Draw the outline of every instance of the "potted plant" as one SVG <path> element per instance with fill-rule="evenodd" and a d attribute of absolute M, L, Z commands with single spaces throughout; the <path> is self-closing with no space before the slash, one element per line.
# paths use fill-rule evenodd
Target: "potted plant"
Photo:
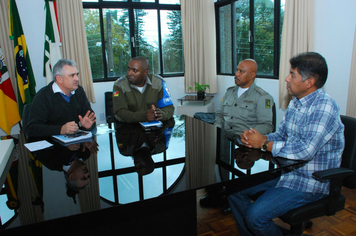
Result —
<path fill-rule="evenodd" d="M 206 88 L 210 88 L 211 87 L 207 84 L 200 84 L 196 82 L 195 85 L 196 85 L 195 87 L 195 91 L 197 91 L 197 99 L 200 100 L 204 100 L 205 98 L 205 94 L 206 94 L 205 92 Z M 189 87 L 188 90 L 192 89 L 192 87 Z"/>

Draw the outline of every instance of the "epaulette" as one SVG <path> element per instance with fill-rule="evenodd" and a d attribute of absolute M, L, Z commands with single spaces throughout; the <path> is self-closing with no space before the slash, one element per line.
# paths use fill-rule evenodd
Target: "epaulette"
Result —
<path fill-rule="evenodd" d="M 151 73 L 151 76 L 155 76 L 157 78 L 163 80 L 161 81 L 165 81 L 164 78 L 157 74 L 152 75 Z M 152 77 L 150 78 L 151 80 L 152 82 Z"/>
<path fill-rule="evenodd" d="M 262 95 L 264 95 L 269 94 L 261 88 L 256 86 L 256 88 L 255 88 L 258 93 Z"/>
<path fill-rule="evenodd" d="M 227 91 L 233 89 L 237 88 L 236 87 L 236 85 L 230 87 L 229 88 L 228 86 Z"/>
<path fill-rule="evenodd" d="M 122 81 L 126 79 L 125 76 L 123 76 L 119 78 L 115 81 L 115 85 L 117 85 Z"/>

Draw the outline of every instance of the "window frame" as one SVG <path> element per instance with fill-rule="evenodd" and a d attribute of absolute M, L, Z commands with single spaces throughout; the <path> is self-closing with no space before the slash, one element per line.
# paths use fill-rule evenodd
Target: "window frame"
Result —
<path fill-rule="evenodd" d="M 98 9 L 100 18 L 99 21 L 100 27 L 100 31 L 102 46 L 101 44 L 102 61 L 104 69 L 104 78 L 93 78 L 93 82 L 106 82 L 118 80 L 119 76 L 108 77 L 107 65 L 107 61 L 105 57 L 106 44 L 104 43 L 105 41 L 104 22 L 103 9 L 127 9 L 129 14 L 129 22 L 130 38 L 135 37 L 134 20 L 134 10 L 138 9 L 141 10 L 157 10 L 158 37 L 159 57 L 159 66 L 160 70 L 157 74 L 163 77 L 179 77 L 184 76 L 184 71 L 181 73 L 163 73 L 164 69 L 163 54 L 162 42 L 161 25 L 161 16 L 160 11 L 162 10 L 181 11 L 181 6 L 177 4 L 160 4 L 158 0 L 153 1 L 155 2 L 133 2 L 133 0 L 128 0 L 125 2 L 110 1 L 98 0 L 98 2 L 85 2 L 85 0 L 82 0 L 83 9 Z M 137 56 L 132 40 L 130 42 L 131 57 Z"/>
<path fill-rule="evenodd" d="M 235 8 L 235 3 L 240 0 L 217 0 L 215 3 L 216 34 L 217 50 L 216 54 L 217 58 L 217 69 L 218 75 L 234 75 L 236 70 L 237 64 L 237 55 L 236 50 L 237 46 L 235 42 L 236 42 L 236 15 L 233 10 L 231 10 L 231 29 L 232 31 L 231 36 L 232 46 L 231 44 L 232 56 L 231 60 L 232 62 L 231 69 L 232 73 L 227 73 L 221 72 L 220 45 L 220 34 L 219 9 L 224 6 L 231 5 L 231 9 L 236 9 Z M 274 0 L 274 46 L 273 59 L 274 63 L 273 68 L 273 75 L 269 75 L 257 73 L 257 78 L 262 78 L 279 79 L 279 66 L 280 56 L 281 34 L 281 0 Z M 255 6 L 255 0 L 249 0 L 250 14 L 250 24 L 249 28 L 251 35 L 252 40 L 249 42 L 250 46 L 250 58 L 254 59 L 255 42 L 254 37 L 255 31 L 255 27 L 254 20 L 255 14 L 254 10 Z"/>

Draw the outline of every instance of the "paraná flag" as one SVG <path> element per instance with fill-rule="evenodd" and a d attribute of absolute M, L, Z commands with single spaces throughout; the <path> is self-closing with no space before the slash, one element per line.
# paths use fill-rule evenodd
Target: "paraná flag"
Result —
<path fill-rule="evenodd" d="M 43 74 L 49 84 L 53 79 L 52 68 L 59 59 L 61 59 L 61 55 L 60 48 L 61 44 L 60 37 L 60 33 L 58 23 L 57 9 L 57 5 L 55 0 L 45 0 L 46 16 L 45 36 L 44 51 L 44 69 Z"/>
<path fill-rule="evenodd" d="M 9 136 L 12 126 L 16 124 L 21 120 L 15 94 L 12 85 L 6 65 L 2 52 L 0 47 L 0 112 L 1 116 L 0 123 L 0 128 Z"/>
<path fill-rule="evenodd" d="M 26 104 L 30 104 L 32 101 L 36 93 L 35 86 L 36 86 L 35 79 L 33 73 L 25 38 L 22 27 L 17 7 L 15 0 L 9 0 L 9 21 L 10 37 L 14 42 L 15 73 L 17 82 L 18 92 L 18 103 L 20 116 L 22 117 L 23 107 Z"/>

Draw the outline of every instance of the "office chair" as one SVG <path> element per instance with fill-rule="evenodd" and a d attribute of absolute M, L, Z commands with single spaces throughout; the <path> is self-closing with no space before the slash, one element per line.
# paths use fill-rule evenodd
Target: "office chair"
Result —
<path fill-rule="evenodd" d="M 107 91 L 109 92 L 105 92 L 105 107 L 106 121 L 110 130 L 112 127 L 112 123 L 116 121 L 115 120 L 113 109 L 113 92 L 111 91 Z M 110 157 L 112 161 L 113 163 L 114 161 L 114 154 L 113 135 L 110 131 L 109 135 L 109 139 Z"/>
<path fill-rule="evenodd" d="M 31 108 L 31 105 L 33 104 L 25 104 L 23 108 L 22 121 L 22 130 L 26 137 L 28 137 L 26 128 L 27 128 L 28 121 Z"/>
<path fill-rule="evenodd" d="M 115 120 L 113 109 L 113 101 L 112 96 L 113 98 L 113 92 L 111 91 L 109 92 L 105 92 L 105 105 L 106 121 L 108 124 L 109 128 L 111 128 L 111 125 Z"/>
<path fill-rule="evenodd" d="M 345 127 L 344 136 L 345 134 L 345 146 L 342 158 L 341 167 L 337 168 L 314 172 L 313 175 L 316 179 L 323 180 L 330 180 L 330 185 L 329 194 L 327 197 L 292 210 L 279 218 L 284 222 L 291 226 L 290 233 L 291 236 L 299 235 L 303 235 L 304 228 L 308 228 L 312 226 L 312 222 L 310 220 L 314 218 L 326 215 L 326 216 L 335 215 L 336 212 L 344 209 L 345 205 L 345 198 L 341 193 L 342 186 L 352 189 L 356 189 L 356 173 L 355 175 L 356 167 L 356 118 L 341 115 L 341 120 Z"/>

